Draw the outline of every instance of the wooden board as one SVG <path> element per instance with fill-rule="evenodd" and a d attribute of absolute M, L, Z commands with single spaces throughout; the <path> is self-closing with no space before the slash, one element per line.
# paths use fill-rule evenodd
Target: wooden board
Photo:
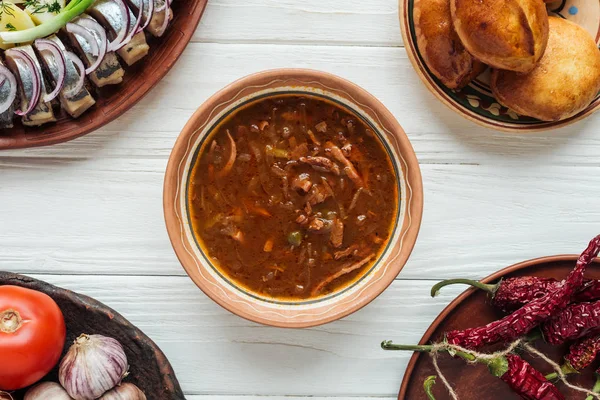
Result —
<path fill-rule="evenodd" d="M 50 145 L 70 140 L 88 133 L 105 125 L 123 114 L 146 95 L 166 74 L 172 67 L 181 55 L 191 38 L 198 24 L 206 6 L 208 0 L 176 0 L 172 6 L 174 17 L 165 35 L 160 38 L 154 38 L 147 35 L 150 48 L 149 54 L 143 59 L 132 66 L 123 66 L 126 72 L 122 83 L 97 89 L 92 95 L 97 101 L 96 105 L 75 120 L 62 111 L 57 116 L 57 122 L 36 127 L 28 127 L 21 125 L 20 117 L 15 116 L 15 124 L 13 128 L 0 131 L 0 150 L 5 149 L 23 148 Z"/>

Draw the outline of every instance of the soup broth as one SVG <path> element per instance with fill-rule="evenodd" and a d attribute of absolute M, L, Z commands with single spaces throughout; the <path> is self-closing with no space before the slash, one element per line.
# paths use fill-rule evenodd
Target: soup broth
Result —
<path fill-rule="evenodd" d="M 272 298 L 296 300 L 322 296 L 349 285 L 371 267 L 385 247 L 390 237 L 398 210 L 398 196 L 397 179 L 388 154 L 374 133 L 364 121 L 345 108 L 315 96 L 280 95 L 256 101 L 236 111 L 220 124 L 205 142 L 192 168 L 188 192 L 188 205 L 194 234 L 213 264 L 228 277 L 251 292 Z"/>

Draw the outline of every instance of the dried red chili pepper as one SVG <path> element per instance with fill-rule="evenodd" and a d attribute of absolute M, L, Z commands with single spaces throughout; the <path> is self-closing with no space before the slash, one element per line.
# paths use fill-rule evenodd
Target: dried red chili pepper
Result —
<path fill-rule="evenodd" d="M 517 355 L 513 354 L 509 354 L 505 356 L 500 356 L 490 359 L 483 359 L 470 352 L 464 352 L 458 351 L 453 354 L 470 362 L 474 362 L 487 365 L 491 373 L 509 385 L 512 390 L 526 400 L 564 400 L 565 398 L 554 384 L 548 380 L 538 371 L 526 361 Z M 388 341 L 381 344 L 382 348 L 386 350 L 405 350 L 419 352 L 430 352 L 435 348 L 430 345 L 397 345 Z"/>
<path fill-rule="evenodd" d="M 483 326 L 447 332 L 446 337 L 448 343 L 471 349 L 499 342 L 510 342 L 530 332 L 533 328 L 546 321 L 565 308 L 573 296 L 583 284 L 583 276 L 586 268 L 598 254 L 600 250 L 600 234 L 591 241 L 586 249 L 580 256 L 574 269 L 557 289 L 539 298 L 533 300 L 508 316 Z"/>
<path fill-rule="evenodd" d="M 588 303 L 576 303 L 570 305 L 549 320 L 542 324 L 541 329 L 544 338 L 548 343 L 556 345 L 564 343 L 571 340 L 576 340 L 581 338 L 592 332 L 600 330 L 600 301 Z"/>
<path fill-rule="evenodd" d="M 564 399 L 564 396 L 559 392 L 558 388 L 544 377 L 542 373 L 537 370 L 519 356 L 512 354 L 506 356 L 508 363 L 508 369 L 500 378 L 509 385 L 517 393 L 524 399 L 531 400 L 541 400 Z"/>
<path fill-rule="evenodd" d="M 504 278 L 496 284 L 485 284 L 481 282 L 465 279 L 450 279 L 442 281 L 432 287 L 431 292 L 432 297 L 435 297 L 441 288 L 453 284 L 467 284 L 483 290 L 491 295 L 492 306 L 506 313 L 513 312 L 533 300 L 541 297 L 547 293 L 555 290 L 563 283 L 553 278 L 542 278 L 531 276 Z M 600 299 L 600 280 L 586 280 L 581 288 L 574 296 L 571 301 L 578 302 L 594 301 Z"/>
<path fill-rule="evenodd" d="M 568 353 L 564 356 L 565 361 L 561 367 L 562 372 L 566 375 L 577 373 L 590 365 L 597 357 L 600 353 L 600 334 L 593 334 L 579 340 L 571 345 Z M 558 374 L 554 372 L 545 376 L 546 379 L 551 380 L 558 378 Z"/>
<path fill-rule="evenodd" d="M 600 352 L 600 335 L 596 334 L 593 334 L 578 341 L 570 346 L 569 352 L 565 357 L 565 361 L 569 367 L 576 371 L 580 371 L 589 366 L 596 358 Z"/>

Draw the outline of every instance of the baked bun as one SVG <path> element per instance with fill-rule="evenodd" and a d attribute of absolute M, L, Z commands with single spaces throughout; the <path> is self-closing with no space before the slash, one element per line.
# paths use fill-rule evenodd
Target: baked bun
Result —
<path fill-rule="evenodd" d="M 495 68 L 524 72 L 530 72 L 543 54 L 547 44 L 548 36 L 548 17 L 545 5 L 542 0 L 451 0 L 451 11 L 454 28 L 467 51 L 481 61 Z"/>
<path fill-rule="evenodd" d="M 452 26 L 450 7 L 450 0 L 416 0 L 413 13 L 418 47 L 425 63 L 433 74 L 447 87 L 451 89 L 459 89 L 463 87 L 485 70 L 486 66 L 482 63 L 474 59 L 472 55 L 467 52 Z"/>
<path fill-rule="evenodd" d="M 571 117 L 587 107 L 600 92 L 600 52 L 590 34 L 575 23 L 556 17 L 549 17 L 550 31 L 548 45 L 544 55 L 533 71 L 525 74 L 516 73 L 511 71 L 492 70 L 491 85 L 493 94 L 500 103 L 523 115 L 531 116 L 544 121 L 557 121 Z"/>

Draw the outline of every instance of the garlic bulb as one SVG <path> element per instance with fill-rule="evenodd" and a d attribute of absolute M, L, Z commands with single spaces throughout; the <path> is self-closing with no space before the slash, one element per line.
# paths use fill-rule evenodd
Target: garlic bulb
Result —
<path fill-rule="evenodd" d="M 76 400 L 93 400 L 98 398 L 121 382 L 127 374 L 128 367 L 127 358 L 123 348 L 117 340 L 100 335 L 93 335 L 82 334 L 74 342 L 60 364 L 59 371 L 59 381 L 71 397 Z"/>
<path fill-rule="evenodd" d="M 27 391 L 25 395 L 24 400 L 71 400 L 71 398 L 61 385 L 57 383 L 53 382 L 44 382 L 36 385 Z"/>
<path fill-rule="evenodd" d="M 0 391 L 0 400 L 14 400 L 14 399 L 11 394 L 6 392 Z"/>
<path fill-rule="evenodd" d="M 124 383 L 117 386 L 113 389 L 103 395 L 99 400 L 146 400 L 146 396 L 138 387 L 133 384 L 129 383 Z"/>

